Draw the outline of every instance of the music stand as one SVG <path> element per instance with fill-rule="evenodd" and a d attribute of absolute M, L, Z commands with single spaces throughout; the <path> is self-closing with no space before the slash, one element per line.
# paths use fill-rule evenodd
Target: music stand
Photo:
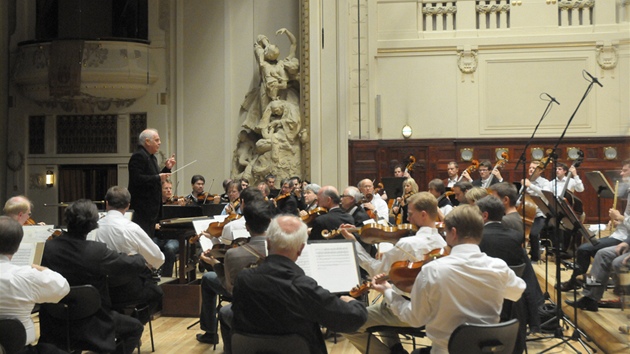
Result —
<path fill-rule="evenodd" d="M 384 188 L 389 198 L 394 199 L 398 197 L 402 197 L 404 193 L 403 183 L 408 178 L 402 177 L 383 177 L 382 181 Z"/>
<path fill-rule="evenodd" d="M 585 174 L 589 182 L 593 187 L 597 193 L 598 199 L 597 197 L 598 227 L 598 237 L 602 238 L 601 237 L 601 203 L 600 198 L 607 198 L 609 199 L 614 198 L 615 192 L 603 174 L 599 171 L 592 171 Z"/>

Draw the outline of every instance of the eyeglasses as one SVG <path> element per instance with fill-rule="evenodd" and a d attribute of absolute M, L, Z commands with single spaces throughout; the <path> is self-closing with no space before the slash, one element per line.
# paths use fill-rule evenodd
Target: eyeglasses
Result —
<path fill-rule="evenodd" d="M 480 169 L 477 171 L 482 172 L 487 172 L 490 170 L 488 169 Z"/>

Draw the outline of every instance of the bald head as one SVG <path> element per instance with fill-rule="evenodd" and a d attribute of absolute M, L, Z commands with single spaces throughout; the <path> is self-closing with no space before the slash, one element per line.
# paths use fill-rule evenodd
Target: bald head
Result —
<path fill-rule="evenodd" d="M 274 218 L 270 224 L 267 233 L 269 245 L 268 247 L 271 254 L 282 255 L 294 261 L 298 258 L 308 238 L 307 227 L 299 217 L 291 215 L 281 215 Z"/>
<path fill-rule="evenodd" d="M 338 190 L 333 186 L 324 186 L 319 190 L 318 195 L 318 205 L 325 208 L 329 209 L 333 207 L 339 206 L 341 199 L 339 195 Z"/>

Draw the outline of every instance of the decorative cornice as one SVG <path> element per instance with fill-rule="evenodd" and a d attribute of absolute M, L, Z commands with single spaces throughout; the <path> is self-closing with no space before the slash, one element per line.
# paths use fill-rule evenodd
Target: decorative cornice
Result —
<path fill-rule="evenodd" d="M 457 7 L 456 5 L 452 6 L 430 6 L 427 5 L 423 6 L 422 11 L 423 15 L 428 16 L 449 14 L 453 14 L 457 13 Z"/>
<path fill-rule="evenodd" d="M 510 5 L 508 4 L 478 4 L 480 5 L 476 5 L 476 12 L 481 14 L 500 13 L 506 13 L 510 11 Z"/>
<path fill-rule="evenodd" d="M 558 8 L 561 10 L 568 10 L 579 9 L 590 8 L 594 7 L 595 3 L 595 0 L 562 0 L 558 1 Z"/>

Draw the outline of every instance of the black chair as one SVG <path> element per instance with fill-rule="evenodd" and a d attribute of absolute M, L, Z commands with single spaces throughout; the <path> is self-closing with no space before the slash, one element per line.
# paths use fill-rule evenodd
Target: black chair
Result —
<path fill-rule="evenodd" d="M 526 263 L 521 263 L 521 264 L 514 266 L 509 266 L 509 268 L 513 270 L 517 277 L 521 278 L 524 272 L 526 265 Z"/>
<path fill-rule="evenodd" d="M 4 319 L 0 319 L 0 347 L 5 353 L 10 354 L 16 353 L 25 347 L 26 343 L 26 331 L 21 321 L 14 318 L 6 318 Z"/>
<path fill-rule="evenodd" d="M 101 297 L 99 291 L 92 285 L 71 286 L 69 294 L 57 303 L 49 303 L 41 304 L 41 311 L 58 320 L 63 321 L 65 328 L 65 337 L 66 345 L 64 349 L 69 352 L 82 349 L 93 349 L 91 348 L 76 348 L 77 344 L 72 342 L 71 331 L 71 321 L 82 320 L 94 315 L 101 307 Z"/>
<path fill-rule="evenodd" d="M 414 350 L 416 349 L 416 338 L 422 338 L 426 336 L 425 327 L 405 327 L 389 326 L 383 325 L 381 326 L 373 326 L 366 329 L 369 334 L 366 347 L 366 354 L 370 353 L 369 352 L 371 339 L 373 334 L 384 332 L 394 333 L 398 336 L 402 336 L 406 340 L 411 340 L 412 345 Z"/>
<path fill-rule="evenodd" d="M 513 352 L 517 336 L 519 323 L 517 319 L 513 319 L 509 321 L 496 324 L 471 324 L 465 323 L 456 328 L 449 339 L 448 348 L 449 353 L 483 354 L 487 353 L 502 354 L 510 354 Z"/>
<path fill-rule="evenodd" d="M 232 334 L 231 344 L 232 342 L 232 354 L 284 354 L 309 353 L 310 351 L 308 343 L 305 338 L 297 334 L 281 335 L 273 335 L 249 334 L 236 332 Z"/>
<path fill-rule="evenodd" d="M 151 344 L 152 348 L 152 352 L 155 352 L 154 340 L 153 336 L 152 327 L 152 315 L 150 309 L 150 305 L 146 303 L 140 303 L 142 304 L 134 303 L 120 305 L 112 310 L 123 314 L 128 315 L 137 319 L 144 323 L 143 319 L 147 318 L 149 326 Z M 140 348 L 138 348 L 138 352 L 140 353 Z"/>

